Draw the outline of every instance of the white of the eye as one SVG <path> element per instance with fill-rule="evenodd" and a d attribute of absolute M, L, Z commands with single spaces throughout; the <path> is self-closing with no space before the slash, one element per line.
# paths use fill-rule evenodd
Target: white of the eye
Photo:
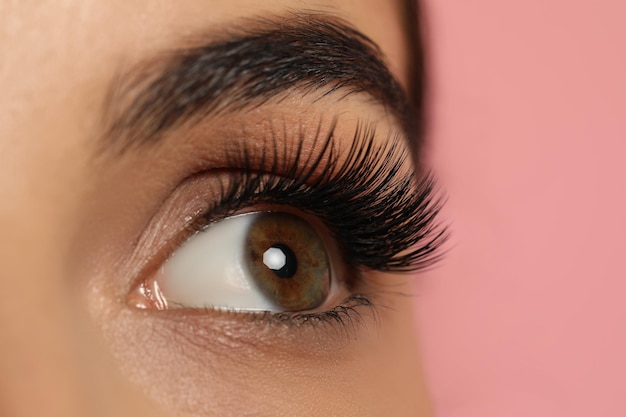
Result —
<path fill-rule="evenodd" d="M 257 214 L 253 213 L 231 217 L 214 224 L 193 236 L 182 245 L 162 267 L 156 278 L 164 296 L 170 305 L 177 304 L 188 307 L 206 307 L 248 310 L 275 310 L 276 308 L 257 288 L 245 264 L 245 244 L 248 231 Z"/>
<path fill-rule="evenodd" d="M 277 248 L 270 248 L 264 252 L 263 257 L 263 261 L 265 265 L 269 268 L 273 270 L 279 270 L 283 268 L 287 263 L 287 259 L 285 253 L 281 249 Z"/>

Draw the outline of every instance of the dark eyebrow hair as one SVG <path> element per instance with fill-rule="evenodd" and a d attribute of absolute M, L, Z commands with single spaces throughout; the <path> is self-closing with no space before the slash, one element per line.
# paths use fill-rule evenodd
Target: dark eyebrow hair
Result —
<path fill-rule="evenodd" d="M 145 62 L 116 77 L 107 100 L 105 108 L 106 137 L 113 137 L 122 150 L 157 141 L 167 132 L 184 124 L 220 114 L 259 106 L 273 98 L 296 91 L 303 95 L 319 94 L 315 99 L 337 94 L 339 99 L 355 93 L 364 93 L 396 118 L 407 135 L 411 146 L 417 151 L 419 126 L 415 126 L 417 120 L 422 120 L 413 111 L 419 107 L 409 101 L 405 92 L 389 70 L 377 45 L 364 35 L 339 18 L 317 14 L 294 14 L 288 16 L 249 20 L 249 29 L 231 29 L 219 39 L 202 45 L 160 54 L 156 58 Z"/>

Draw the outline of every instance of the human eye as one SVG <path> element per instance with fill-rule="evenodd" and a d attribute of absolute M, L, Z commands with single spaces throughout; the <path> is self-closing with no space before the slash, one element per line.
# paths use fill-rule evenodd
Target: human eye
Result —
<path fill-rule="evenodd" d="M 309 222 L 298 216 L 285 212 L 268 211 L 249 213 L 233 216 L 209 225 L 191 237 L 178 249 L 151 280 L 142 284 L 139 289 L 145 296 L 144 302 L 152 302 L 139 306 L 161 308 L 215 308 L 245 311 L 296 311 L 316 309 L 326 302 L 334 280 L 326 242 Z"/>
<path fill-rule="evenodd" d="M 376 307 L 376 290 L 367 277 L 375 271 L 405 273 L 421 269 L 437 260 L 439 248 L 446 238 L 446 231 L 436 223 L 436 216 L 440 203 L 436 196 L 430 175 L 417 173 L 400 134 L 391 134 L 381 140 L 374 126 L 361 123 L 353 129 L 351 145 L 345 149 L 337 146 L 336 120 L 326 132 L 319 126 L 312 138 L 304 134 L 288 141 L 298 145 L 289 147 L 276 140 L 268 141 L 259 154 L 252 154 L 246 144 L 234 148 L 228 156 L 225 167 L 195 175 L 194 181 L 208 197 L 202 208 L 187 216 L 190 220 L 172 247 L 166 251 L 165 260 L 135 285 L 128 299 L 130 304 L 140 309 L 197 311 L 209 313 L 242 313 L 270 322 L 277 321 L 300 325 L 330 321 L 344 324 L 361 315 L 359 309 Z"/>

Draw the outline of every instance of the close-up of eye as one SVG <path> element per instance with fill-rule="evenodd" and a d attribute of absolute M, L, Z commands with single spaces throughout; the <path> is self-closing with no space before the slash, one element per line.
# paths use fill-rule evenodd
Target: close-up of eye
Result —
<path fill-rule="evenodd" d="M 40 182 L 23 188 L 44 201 L 23 206 L 41 208 L 22 229 L 26 235 L 36 229 L 49 252 L 29 255 L 28 267 L 41 268 L 48 284 L 17 276 L 15 294 L 45 294 L 39 301 L 27 302 L 14 317 L 46 317 L 45 331 L 25 321 L 16 328 L 27 329 L 37 339 L 10 349 L 16 360 L 0 358 L 0 376 L 13 369 L 34 369 L 31 382 L 11 384 L 7 395 L 0 377 L 0 416 L 49 415 L 53 417 L 115 415 L 194 417 L 225 416 L 432 416 L 420 362 L 415 314 L 417 277 L 442 261 L 451 232 L 441 214 L 446 195 L 425 155 L 424 73 L 417 7 L 413 0 L 307 1 L 186 0 L 179 2 L 133 3 L 94 1 L 85 6 L 70 0 L 55 12 L 36 12 L 43 20 L 28 26 L 20 11 L 1 26 L 14 33 L 46 34 L 29 49 L 42 86 L 21 86 L 28 97 L 58 98 L 28 110 L 39 118 L 23 125 L 42 128 L 20 143 L 36 143 L 36 155 L 51 157 L 48 164 L 34 155 L 17 165 L 41 167 Z M 39 393 L 58 387 L 43 411 L 28 408 L 40 401 L 20 401 L 23 385 Z M 42 45 L 50 45 L 52 56 L 35 59 Z M 24 100 L 7 95 L 18 113 Z M 60 69 L 64 83 L 45 75 Z M 30 54 L 17 51 L 18 61 Z M 63 23 L 53 20 L 67 13 Z"/>
<path fill-rule="evenodd" d="M 378 296 L 385 291 L 385 282 L 375 283 L 370 277 L 377 271 L 393 272 L 400 277 L 436 262 L 440 248 L 447 238 L 446 230 L 434 219 L 440 204 L 431 176 L 416 177 L 400 134 L 387 136 L 383 141 L 372 125 L 358 124 L 351 134 L 352 146 L 340 150 L 340 120 L 334 120 L 327 128 L 317 127 L 311 139 L 301 132 L 296 138 L 284 138 L 300 145 L 290 148 L 279 149 L 275 135 L 260 154 L 253 157 L 244 145 L 232 149 L 228 158 L 230 168 L 193 175 L 173 205 L 185 196 L 207 195 L 198 202 L 211 208 L 197 210 L 200 214 L 188 216 L 189 221 L 160 264 L 145 271 L 127 297 L 129 306 L 144 310 L 180 310 L 217 313 L 257 313 L 266 320 L 308 325 L 328 321 L 347 326 L 360 319 L 365 308 L 376 309 Z M 302 150 L 307 143 L 311 143 L 309 155 L 304 156 Z M 167 217 L 176 210 L 168 208 L 162 210 Z M 157 216 L 158 224 L 171 220 Z"/>
<path fill-rule="evenodd" d="M 291 214 L 278 212 L 258 212 L 231 217 L 210 225 L 194 235 L 182 245 L 160 269 L 156 276 L 140 285 L 133 297 L 139 308 L 212 308 L 248 311 L 300 311 L 318 308 L 327 300 L 334 278 L 327 245 L 314 228 L 302 218 Z M 136 295 L 141 295 L 144 300 L 138 300 Z"/>
<path fill-rule="evenodd" d="M 582 417 L 626 416 L 624 359 L 626 211 L 624 158 L 626 78 L 624 0 L 512 0 L 149 0 L 0 1 L 0 417 Z"/>

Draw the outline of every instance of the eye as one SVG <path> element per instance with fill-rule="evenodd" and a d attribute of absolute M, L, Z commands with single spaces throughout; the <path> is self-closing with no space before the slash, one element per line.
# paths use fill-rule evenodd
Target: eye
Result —
<path fill-rule="evenodd" d="M 210 225 L 188 239 L 164 264 L 153 278 L 139 286 L 136 291 L 144 300 L 143 308 L 216 308 L 243 311 L 300 311 L 311 310 L 323 305 L 328 298 L 331 286 L 331 268 L 327 245 L 310 223 L 298 216 L 283 212 L 256 212 L 230 217 Z"/>
<path fill-rule="evenodd" d="M 361 307 L 372 309 L 386 284 L 376 272 L 398 273 L 403 280 L 403 273 L 422 269 L 437 261 L 440 247 L 447 238 L 446 227 L 439 228 L 436 218 L 441 203 L 433 193 L 434 183 L 428 174 L 417 180 L 401 135 L 393 135 L 386 141 L 377 140 L 376 131 L 357 125 L 352 146 L 340 152 L 335 146 L 334 124 L 327 135 L 320 129 L 313 138 L 293 140 L 298 146 L 291 148 L 273 143 L 253 153 L 243 143 L 225 157 L 225 168 L 204 170 L 186 178 L 164 202 L 138 243 L 137 252 L 154 248 L 155 253 L 170 254 L 167 260 L 160 256 L 153 257 L 140 272 L 139 283 L 126 298 L 128 304 L 137 308 L 157 310 L 186 309 L 261 313 L 262 322 L 292 324 L 343 323 L 361 318 Z M 255 208 L 279 208 L 283 211 L 263 211 L 241 214 Z"/>

